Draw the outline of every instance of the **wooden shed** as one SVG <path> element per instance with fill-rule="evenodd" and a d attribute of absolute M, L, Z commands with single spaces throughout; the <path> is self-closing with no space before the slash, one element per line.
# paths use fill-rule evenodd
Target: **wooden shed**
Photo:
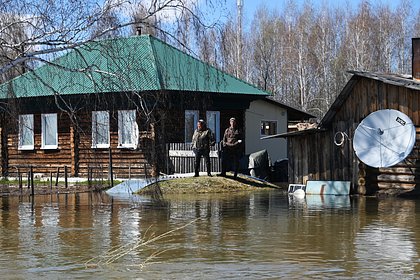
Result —
<path fill-rule="evenodd" d="M 405 193 L 417 193 L 419 189 L 419 154 L 420 120 L 419 108 L 420 102 L 420 82 L 413 80 L 412 77 L 356 71 L 351 71 L 352 77 L 322 120 L 317 128 L 295 132 L 286 136 L 289 140 L 289 182 L 304 183 L 308 180 L 342 180 L 351 181 L 352 185 L 351 193 L 371 195 L 376 194 L 382 194 L 393 195 Z M 410 155 L 403 161 L 396 165 L 386 168 L 373 168 L 365 165 L 357 157 L 353 149 L 352 142 L 356 128 L 363 119 L 371 113 L 383 109 L 396 109 L 410 117 L 416 128 L 416 143 Z"/>

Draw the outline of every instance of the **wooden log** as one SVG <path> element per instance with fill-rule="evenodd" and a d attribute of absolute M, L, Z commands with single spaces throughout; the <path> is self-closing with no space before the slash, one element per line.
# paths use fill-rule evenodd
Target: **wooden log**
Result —
<path fill-rule="evenodd" d="M 377 172 L 379 173 L 386 174 L 413 174 L 418 173 L 420 172 L 420 168 L 410 167 L 396 167 L 392 168 L 379 168 Z"/>
<path fill-rule="evenodd" d="M 400 174 L 396 173 L 390 174 L 372 173 L 368 173 L 365 177 L 367 181 L 375 181 L 396 182 L 407 182 L 420 183 L 420 178 L 419 174 Z"/>
<path fill-rule="evenodd" d="M 400 183 L 382 182 L 378 182 L 378 184 L 377 184 L 380 189 L 392 189 L 396 188 L 399 189 L 403 189 L 407 190 L 412 189 L 416 187 L 416 184 L 404 183 Z"/>
<path fill-rule="evenodd" d="M 420 184 L 420 178 L 416 178 L 416 176 L 415 175 L 397 174 L 381 174 L 375 177 L 378 181 L 393 182 L 419 182 Z"/>

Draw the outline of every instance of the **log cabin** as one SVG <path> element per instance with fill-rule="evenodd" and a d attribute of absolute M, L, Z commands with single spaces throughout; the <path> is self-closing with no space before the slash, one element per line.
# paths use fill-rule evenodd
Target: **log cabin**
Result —
<path fill-rule="evenodd" d="M 266 100 L 270 94 L 211 66 L 149 35 L 127 37 L 90 42 L 70 51 L 55 59 L 0 86 L 0 99 L 2 104 L 0 114 L 0 128 L 1 174 L 5 177 L 14 177 L 32 167 L 34 173 L 47 174 L 60 168 L 68 170 L 70 176 L 79 177 L 131 178 L 156 175 L 163 171 L 168 171 L 168 143 L 189 143 L 198 119 L 205 119 L 219 142 L 230 117 L 236 117 L 241 128 L 246 131 L 246 122 L 255 117 L 255 112 L 248 110 L 254 101 L 273 103 Z M 274 106 L 282 112 L 281 122 L 287 122 L 289 111 L 291 119 L 304 118 L 310 115 L 279 103 Z M 253 140 L 253 149 L 264 149 L 264 143 Z M 266 119 L 264 109 L 258 109 L 258 119 Z M 259 139 L 260 127 L 258 122 L 255 133 Z M 286 125 L 279 124 L 280 129 Z"/>
<path fill-rule="evenodd" d="M 322 119 L 316 128 L 309 129 L 277 135 L 271 137 L 287 138 L 289 147 L 289 183 L 306 184 L 307 180 L 336 181 L 351 181 L 351 194 L 386 196 L 413 195 L 420 195 L 420 161 L 419 157 L 420 141 L 420 39 L 413 39 L 413 62 L 412 75 L 403 75 L 357 71 L 348 71 L 353 75 Z M 357 157 L 353 148 L 353 139 L 355 131 L 362 120 L 366 118 L 370 113 L 384 109 L 395 109 L 407 115 L 413 123 L 416 130 L 416 138 L 414 147 L 407 158 L 395 165 L 385 168 L 374 168 L 366 165 Z"/>

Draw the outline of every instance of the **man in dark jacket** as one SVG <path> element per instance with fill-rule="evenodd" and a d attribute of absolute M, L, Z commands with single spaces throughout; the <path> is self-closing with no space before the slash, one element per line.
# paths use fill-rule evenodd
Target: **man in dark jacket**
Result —
<path fill-rule="evenodd" d="M 213 134 L 211 130 L 207 128 L 205 121 L 200 119 L 197 124 L 197 128 L 194 133 L 192 139 L 192 146 L 195 156 L 195 164 L 194 169 L 195 173 L 194 177 L 199 177 L 199 169 L 201 157 L 204 157 L 206 163 L 207 171 L 207 175 L 211 177 L 210 153 L 210 146 L 215 146 L 215 139 Z"/>
<path fill-rule="evenodd" d="M 239 167 L 239 162 L 242 150 L 242 135 L 237 127 L 236 123 L 236 119 L 232 117 L 230 120 L 230 126 L 225 130 L 222 142 L 222 171 L 220 176 L 225 176 L 230 164 L 233 165 L 234 176 L 236 179 Z"/>

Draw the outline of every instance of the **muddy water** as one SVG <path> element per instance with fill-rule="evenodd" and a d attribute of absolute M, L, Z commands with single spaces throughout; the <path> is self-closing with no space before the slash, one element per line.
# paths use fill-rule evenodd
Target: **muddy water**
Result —
<path fill-rule="evenodd" d="M 420 277 L 419 253 L 420 247 L 420 200 L 382 200 L 363 198 L 309 196 L 302 200 L 291 199 L 277 191 L 228 194 L 167 196 L 164 201 L 155 201 L 147 197 L 123 198 L 110 197 L 104 193 L 86 194 L 66 194 L 30 197 L 0 197 L 0 279 L 394 279 L 414 279 Z"/>

